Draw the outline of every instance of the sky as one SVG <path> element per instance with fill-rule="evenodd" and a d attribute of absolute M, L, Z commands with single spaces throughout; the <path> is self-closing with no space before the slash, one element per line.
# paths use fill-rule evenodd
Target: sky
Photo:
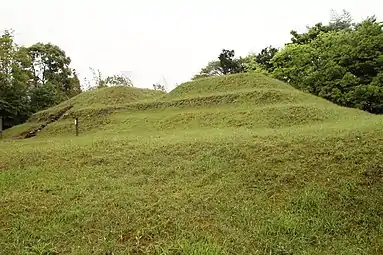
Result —
<path fill-rule="evenodd" d="M 307 26 L 320 22 L 328 23 L 333 9 L 340 13 L 344 8 L 351 13 L 356 22 L 375 14 L 379 20 L 383 20 L 383 1 L 375 0 L 324 0 L 320 1 L 302 0 L 270 0 L 266 1 L 250 0 L 117 0 L 68 0 L 64 1 L 42 0 L 7 0 L 0 4 L 0 31 L 13 28 L 16 43 L 27 46 L 37 42 L 52 43 L 61 47 L 72 60 L 71 66 L 78 71 L 81 81 L 86 77 L 91 78 L 90 68 L 99 69 L 104 76 L 116 74 L 125 74 L 130 76 L 135 86 L 151 88 L 153 83 L 166 83 L 167 90 L 173 89 L 176 85 L 187 81 L 210 61 L 216 59 L 222 49 L 234 49 L 237 56 L 244 56 L 250 53 L 255 53 L 270 45 L 281 47 L 290 40 L 290 30 L 303 32 Z"/>

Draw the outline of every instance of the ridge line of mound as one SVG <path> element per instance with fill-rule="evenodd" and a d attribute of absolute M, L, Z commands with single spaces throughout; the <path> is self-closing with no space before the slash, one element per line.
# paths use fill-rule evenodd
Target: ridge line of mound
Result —
<path fill-rule="evenodd" d="M 202 78 L 184 83 L 169 92 L 169 96 L 174 97 L 186 95 L 204 94 L 208 94 L 218 92 L 238 91 L 239 89 L 252 88 L 276 89 L 295 90 L 291 86 L 278 80 L 274 79 L 262 74 L 256 73 L 240 73 L 242 74 L 237 74 L 218 76 Z"/>
<path fill-rule="evenodd" d="M 289 91 L 277 90 L 254 90 L 250 91 L 237 93 L 229 93 L 195 97 L 187 98 L 180 98 L 160 101 L 142 102 L 136 102 L 123 105 L 101 107 L 97 108 L 92 107 L 73 110 L 64 116 L 64 120 L 68 115 L 73 117 L 78 116 L 89 115 L 89 116 L 109 114 L 119 110 L 145 111 L 155 109 L 178 108 L 187 108 L 210 107 L 232 104 L 240 105 L 241 104 L 262 105 L 262 106 L 285 103 L 295 103 L 307 101 L 307 99 L 305 95 L 301 93 L 297 93 Z"/>

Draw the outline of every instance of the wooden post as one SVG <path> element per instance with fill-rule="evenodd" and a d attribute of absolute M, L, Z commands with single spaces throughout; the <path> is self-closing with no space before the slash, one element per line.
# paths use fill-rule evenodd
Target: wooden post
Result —
<path fill-rule="evenodd" d="M 3 118 L 4 117 L 0 116 L 0 140 L 2 140 L 3 136 Z"/>
<path fill-rule="evenodd" d="M 77 116 L 75 119 L 76 136 L 80 135 L 79 134 L 79 129 L 78 131 L 79 124 Z"/>

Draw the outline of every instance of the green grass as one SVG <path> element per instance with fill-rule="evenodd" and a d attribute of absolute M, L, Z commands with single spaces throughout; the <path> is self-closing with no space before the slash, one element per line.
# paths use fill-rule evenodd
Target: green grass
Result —
<path fill-rule="evenodd" d="M 0 145 L 0 254 L 238 254 L 383 254 L 383 118 L 353 109 L 342 108 L 259 75 L 240 75 L 203 80 L 181 86 L 169 94 L 157 96 L 151 101 L 140 101 L 109 105 L 80 106 L 69 111 L 80 116 L 80 136 L 75 138 L 72 120 L 69 116 L 49 125 L 36 137 L 25 140 L 5 139 Z"/>
<path fill-rule="evenodd" d="M 111 107 L 130 103 L 139 101 L 152 100 L 156 98 L 161 98 L 166 94 L 162 92 L 146 89 L 141 89 L 133 87 L 117 86 L 115 87 L 107 88 L 103 88 L 90 91 L 86 93 L 82 93 L 56 106 L 51 108 L 44 111 L 39 112 L 33 115 L 30 121 L 41 120 L 46 120 L 49 115 L 55 114 L 59 111 L 69 106 L 73 106 L 72 111 L 84 108 L 100 108 Z"/>
<path fill-rule="evenodd" d="M 210 77 L 196 80 L 197 81 L 188 82 L 176 88 L 170 92 L 170 96 L 174 97 L 187 96 L 192 96 L 204 94 L 214 94 L 218 92 L 223 92 L 243 90 L 256 88 L 259 89 L 275 89 L 288 90 L 293 91 L 294 89 L 290 86 L 284 83 L 266 76 L 258 74 L 242 74 L 244 73 L 232 75 L 219 77 L 219 78 L 214 77 Z"/>

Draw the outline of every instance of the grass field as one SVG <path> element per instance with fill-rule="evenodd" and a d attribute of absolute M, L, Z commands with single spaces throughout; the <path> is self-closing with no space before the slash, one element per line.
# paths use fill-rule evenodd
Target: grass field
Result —
<path fill-rule="evenodd" d="M 383 117 L 352 109 L 340 107 L 259 74 L 241 74 L 216 78 L 209 78 L 181 85 L 169 94 L 131 88 L 108 88 L 83 94 L 61 105 L 37 114 L 26 124 L 6 130 L 4 140 L 0 144 L 0 254 L 383 254 Z M 69 104 L 73 106 L 60 120 L 49 125 L 32 139 L 14 139 L 17 134 L 47 120 Z M 80 119 L 80 137 L 74 137 L 73 116 Z"/>

